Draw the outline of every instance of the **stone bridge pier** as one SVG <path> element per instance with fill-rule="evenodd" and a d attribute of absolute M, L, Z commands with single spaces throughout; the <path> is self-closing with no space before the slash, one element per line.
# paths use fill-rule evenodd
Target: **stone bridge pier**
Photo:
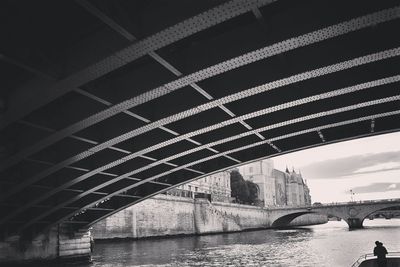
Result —
<path fill-rule="evenodd" d="M 91 257 L 90 237 L 90 233 L 88 229 L 77 229 L 70 226 L 72 225 L 59 225 L 37 233 L 29 233 L 8 235 L 4 234 L 0 239 L 0 266 L 6 266 L 14 264 L 33 264 L 42 262 L 42 261 L 58 263 L 63 262 L 69 262 L 90 261 Z"/>
<path fill-rule="evenodd" d="M 366 217 L 374 211 L 375 207 L 364 205 L 340 205 L 336 206 L 332 206 L 311 209 L 315 212 L 322 213 L 328 215 L 332 215 L 343 219 L 348 225 L 350 229 L 358 229 L 363 228 L 363 222 Z"/>
<path fill-rule="evenodd" d="M 358 229 L 363 228 L 363 220 L 365 219 L 357 218 L 347 218 L 349 219 L 345 219 L 345 220 L 347 223 L 349 227 L 349 229 Z"/>

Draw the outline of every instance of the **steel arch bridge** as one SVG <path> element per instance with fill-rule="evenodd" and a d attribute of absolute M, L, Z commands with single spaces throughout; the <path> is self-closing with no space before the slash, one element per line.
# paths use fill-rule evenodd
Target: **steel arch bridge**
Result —
<path fill-rule="evenodd" d="M 3 36 L 0 58 L 1 78 L 0 117 L 0 224 L 3 234 L 40 229 L 62 223 L 84 228 L 128 206 L 176 186 L 212 173 L 262 158 L 270 157 L 306 148 L 357 138 L 396 131 L 400 128 L 400 34 L 400 1 L 320 1 L 252 0 L 214 1 L 86 1 L 3 1 L 0 8 Z"/>

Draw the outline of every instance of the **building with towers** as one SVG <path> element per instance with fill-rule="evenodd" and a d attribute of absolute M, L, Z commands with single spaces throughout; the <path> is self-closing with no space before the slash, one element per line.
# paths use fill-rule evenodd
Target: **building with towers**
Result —
<path fill-rule="evenodd" d="M 265 206 L 298 206 L 311 205 L 311 200 L 310 191 L 300 172 L 297 173 L 293 168 L 291 172 L 287 167 L 285 171 L 274 169 L 273 161 L 270 158 L 245 165 L 238 168 L 244 179 L 249 180 L 257 184 L 259 190 L 258 193 L 258 197 Z"/>
<path fill-rule="evenodd" d="M 258 189 L 257 195 L 260 205 L 265 206 L 298 206 L 311 205 L 311 200 L 310 191 L 300 172 L 296 172 L 293 167 L 291 171 L 287 168 L 283 171 L 275 169 L 272 159 L 266 159 L 244 165 L 237 168 L 245 180 L 249 180 L 256 184 Z M 231 195 L 230 171 L 223 171 L 191 182 L 177 187 L 168 191 L 166 194 L 178 196 L 190 197 L 194 198 L 196 194 L 202 193 L 210 195 L 210 200 L 221 202 L 229 202 L 232 200 Z"/>

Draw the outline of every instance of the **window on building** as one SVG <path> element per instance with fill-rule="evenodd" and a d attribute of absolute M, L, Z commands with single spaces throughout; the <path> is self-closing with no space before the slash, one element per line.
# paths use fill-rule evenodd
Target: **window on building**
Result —
<path fill-rule="evenodd" d="M 189 184 L 188 189 L 190 192 L 191 190 L 191 186 Z"/>
<path fill-rule="evenodd" d="M 199 191 L 198 190 L 198 187 L 195 187 L 195 192 Z"/>
<path fill-rule="evenodd" d="M 205 177 L 205 182 L 207 182 L 207 177 Z"/>
<path fill-rule="evenodd" d="M 253 167 L 249 167 L 249 172 L 252 173 L 253 171 Z"/>

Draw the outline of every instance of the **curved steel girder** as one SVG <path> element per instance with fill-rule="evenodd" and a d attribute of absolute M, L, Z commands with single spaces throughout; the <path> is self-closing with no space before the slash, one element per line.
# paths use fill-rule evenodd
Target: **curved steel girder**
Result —
<path fill-rule="evenodd" d="M 252 162 L 252 161 L 265 159 L 265 157 L 260 158 L 255 158 L 246 162 L 239 164 L 234 165 L 199 177 L 194 178 L 184 182 L 174 185 L 174 187 L 164 189 L 152 194 L 133 202 L 126 205 L 120 207 L 107 214 L 96 219 L 87 224 L 86 227 L 89 227 L 101 220 L 102 220 L 114 214 L 131 206 L 151 197 L 169 190 L 172 188 L 188 183 L 209 175 L 232 168 L 238 167 L 244 164 Z M 338 140 L 329 141 L 325 143 L 317 145 L 313 145 L 301 148 L 302 149 L 307 149 L 317 147 L 322 145 L 326 145 L 335 143 L 340 142 L 352 140 L 354 139 L 354 137 L 349 138 L 345 138 Z M 399 131 L 400 129 L 394 129 L 390 131 L 384 131 L 377 133 L 370 133 L 363 135 L 357 136 L 355 138 L 359 138 L 373 136 L 387 133 L 395 131 Z M 72 217 L 76 212 L 64 217 L 51 224 L 50 226 L 59 224 L 67 219 Z M 273 156 L 277 156 L 297 151 L 300 149 L 294 149 L 288 151 L 280 152 L 273 155 Z M 89 205 L 84 207 L 84 209 L 88 209 Z M 398 113 L 392 115 L 398 115 Z"/>
<path fill-rule="evenodd" d="M 325 125 L 287 134 L 255 143 L 256 145 L 260 145 L 304 134 L 351 124 L 359 122 L 391 116 L 400 114 L 400 110 L 396 111 L 388 112 L 372 115 L 330 124 Z M 80 208 L 80 209 L 72 212 L 53 223 L 53 225 L 68 219 L 79 212 L 91 207 L 97 203 L 120 193 L 138 186 L 137 183 L 131 186 L 114 192 Z M 164 192 L 172 188 L 203 177 L 212 174 L 210 173 L 193 178 L 189 180 L 161 190 L 117 209 L 101 217 L 90 223 L 90 225 L 127 207 L 151 197 L 162 192 Z M 339 140 L 331 140 L 323 143 L 307 146 L 307 148 L 334 143 L 341 141 L 345 141 L 350 139 L 354 139 L 354 137 L 346 138 Z M 43 218 L 51 214 L 50 212 L 46 212 L 45 214 L 41 215 L 23 226 L 24 229 Z M 193 165 L 215 158 L 215 156 L 211 156 L 185 165 Z M 381 134 L 384 132 L 372 132 L 365 134 L 356 137 L 363 137 Z M 156 179 L 170 172 L 169 171 L 147 179 L 149 181 Z M 275 156 L 293 151 L 282 151 L 271 156 Z M 230 166 L 229 168 L 235 167 L 243 164 L 243 163 Z M 254 146 L 253 144 L 246 147 L 245 149 Z M 233 149 L 235 153 L 239 149 Z M 257 130 L 263 129 L 265 127 L 258 129 Z M 293 152 L 299 149 L 297 148 Z M 224 152 L 220 154 L 227 153 Z"/>
<path fill-rule="evenodd" d="M 348 87 L 300 99 L 275 106 L 241 116 L 210 126 L 198 130 L 193 133 L 186 134 L 155 145 L 128 155 L 110 163 L 86 173 L 74 179 L 73 179 L 43 195 L 32 203 L 38 203 L 56 193 L 65 189 L 94 175 L 116 166 L 134 158 L 150 152 L 194 136 L 199 132 L 202 133 L 209 131 L 241 121 L 244 119 L 252 118 L 277 111 L 320 100 L 351 93 L 369 88 L 397 82 L 400 81 L 400 75 L 393 76 L 363 83 Z M 175 155 L 166 159 L 162 159 L 137 170 L 132 175 L 148 169 L 157 165 L 162 164 L 180 157 L 186 155 L 190 154 L 205 148 L 211 148 L 212 146 L 233 140 L 232 138 L 203 145 L 197 147 Z M 238 138 L 252 134 L 259 133 L 260 129 L 255 131 L 248 131 L 235 137 Z M 111 183 L 114 180 L 110 180 Z"/>
<path fill-rule="evenodd" d="M 0 118 L 0 130 L 10 123 L 23 117 L 33 110 L 76 88 L 86 83 L 109 73 L 145 55 L 150 52 L 154 51 L 223 22 L 248 12 L 257 7 L 261 7 L 275 2 L 277 0 L 249 0 L 245 1 L 239 0 L 232 0 L 178 23 L 142 40 L 136 42 L 123 49 L 64 79 L 50 85 L 46 85 L 41 92 L 37 93 L 35 101 L 26 102 L 23 106 L 16 106 L 18 103 L 9 109 L 5 115 Z"/>
<path fill-rule="evenodd" d="M 201 146 L 202 147 L 195 148 L 158 161 L 136 170 L 125 175 L 119 176 L 113 178 L 107 182 L 100 185 L 84 192 L 66 202 L 64 202 L 55 208 L 62 207 L 87 195 L 92 193 L 97 190 L 104 187 L 123 179 L 128 178 L 132 175 L 148 169 L 158 165 L 174 159 L 194 152 L 204 148 L 208 148 L 215 145 L 234 140 L 238 138 L 243 137 L 256 132 L 259 132 L 283 126 L 285 124 L 298 122 L 304 120 L 331 114 L 365 106 L 370 105 L 382 103 L 389 101 L 398 100 L 395 98 L 387 98 L 380 101 L 371 101 L 358 105 L 348 108 L 335 110 L 332 112 L 324 112 L 320 114 L 316 114 L 308 116 L 295 120 L 261 128 L 256 130 L 250 131 L 246 133 L 231 137 Z M 32 201 L 28 204 L 21 208 L 17 209 L 12 213 L 2 219 L 1 222 L 3 222 L 11 218 L 27 209 L 33 205 L 37 204 L 46 199 L 52 195 L 58 192 L 66 189 L 70 186 L 83 180 L 93 175 L 93 171 L 92 171 L 71 181 L 71 182 L 52 190 L 36 199 Z M 345 89 L 343 90 L 337 90 L 343 93 L 349 89 Z M 100 168 L 102 169 L 97 169 L 97 173 L 98 173 L 105 168 Z M 334 93 L 328 93 L 331 95 L 337 95 L 338 92 Z M 115 166 L 115 163 L 111 163 L 111 165 Z M 54 211 L 52 208 L 49 212 Z"/>
<path fill-rule="evenodd" d="M 85 0 L 77 0 L 77 4 L 78 3 L 88 11 L 98 18 L 112 29 L 128 40 L 133 42 L 138 39 L 127 30 L 112 19 L 93 5 Z M 184 74 L 181 72 L 160 56 L 155 52 L 151 52 L 147 54 L 165 68 L 171 72 L 176 76 L 179 77 Z M 189 85 L 207 99 L 212 101 L 213 97 L 205 91 L 198 85 L 195 82 Z M 221 105 L 220 108 L 226 113 L 232 117 L 235 117 L 235 114 L 225 107 L 226 106 Z M 241 124 L 248 129 L 252 129 L 249 125 L 242 121 Z M 89 95 L 87 92 L 83 94 Z M 262 139 L 264 137 L 258 136 Z M 80 92 L 84 92 L 81 89 Z M 93 100 L 93 96 L 89 96 L 92 98 Z"/>
<path fill-rule="evenodd" d="M 352 123 L 400 114 L 400 110 L 397 111 L 389 112 L 359 118 L 342 122 L 330 124 L 309 129 L 261 141 L 238 149 L 234 149 L 216 154 L 193 162 L 182 165 L 170 170 L 154 176 L 150 178 L 147 178 L 121 190 L 115 191 L 119 193 L 125 191 L 169 174 L 183 169 L 193 165 L 245 149 L 264 144 L 268 144 L 275 141 L 307 133 L 319 131 Z M 182 156 L 189 154 L 188 152 L 182 152 L 180 153 L 163 159 L 159 162 L 156 162 L 133 171 L 123 174 L 108 181 L 92 188 L 78 195 L 55 206 L 31 220 L 27 225 L 31 225 L 35 222 L 49 215 L 59 209 L 93 192 L 110 185 L 125 178 L 153 167 L 165 161 L 169 161 Z M 253 130 L 248 133 L 252 134 L 255 132 L 261 132 L 291 124 L 315 118 L 322 117 L 376 104 L 391 101 L 400 101 L 400 94 L 394 97 L 385 98 L 381 100 L 377 100 L 365 102 L 355 105 L 349 106 L 298 118 Z M 234 140 L 247 135 L 247 133 L 230 137 L 204 145 L 204 147 L 209 146 L 213 146 L 222 143 Z M 106 198 L 113 196 L 113 194 L 110 194 L 101 199 L 94 202 L 85 207 L 89 207 Z M 36 204 L 43 200 L 41 197 L 39 201 L 30 202 Z"/>
<path fill-rule="evenodd" d="M 75 123 L 27 148 L 11 157 L 0 164 L 0 171 L 6 168 L 52 144 L 70 135 L 124 111 L 162 96 L 189 85 L 217 75 L 255 62 L 279 54 L 298 48 L 313 44 L 358 30 L 374 25 L 396 19 L 400 17 L 400 7 L 394 7 L 363 16 L 324 28 L 265 47 L 234 58 L 204 69 L 180 78 L 176 80 L 110 107 L 79 122 Z M 87 153 L 86 156 L 90 155 L 92 153 Z M 96 151 L 96 148 L 92 148 Z"/>
<path fill-rule="evenodd" d="M 326 93 L 304 98 L 302 99 L 286 103 L 281 105 L 266 109 L 265 111 L 261 113 L 259 112 L 255 114 L 245 115 L 243 118 L 247 119 L 257 114 L 262 115 L 275 111 L 314 101 L 348 93 L 349 93 L 368 88 L 394 82 L 399 81 L 400 76 L 395 76 L 391 77 L 385 78 L 378 80 L 369 82 L 345 88 Z M 81 176 L 73 180 L 66 184 L 62 187 L 54 190 L 59 191 L 66 188 L 91 176 L 98 173 L 122 163 L 144 153 L 145 152 L 141 151 L 136 153 L 131 154 L 112 163 L 106 165 Z M 229 121 L 230 122 L 223 123 L 223 125 L 231 124 L 242 117 L 238 117 Z M 211 126 L 211 130 L 215 127 Z M 147 149 L 146 153 L 150 152 Z M 155 148 L 160 148 L 159 144 L 159 146 Z"/>
<path fill-rule="evenodd" d="M 0 201 L 3 200 L 20 191 L 24 188 L 61 169 L 93 154 L 121 142 L 162 126 L 196 114 L 215 107 L 222 103 L 224 104 L 235 101 L 257 94 L 309 79 L 322 76 L 366 64 L 393 57 L 400 56 L 400 47 L 391 49 L 345 61 L 324 67 L 298 74 L 259 86 L 251 88 L 241 92 L 224 97 L 185 111 L 172 115 L 121 135 L 93 147 L 88 150 L 61 162 L 46 170 L 38 174 L 31 177 L 0 197 Z M 228 125 L 227 123 L 234 123 L 240 120 L 245 120 L 255 116 L 264 115 L 260 112 L 256 112 L 240 116 L 213 126 L 207 127 L 202 131 L 198 130 L 190 134 L 182 135 L 176 138 L 185 137 L 181 140 Z M 276 107 L 264 110 L 264 112 L 273 112 L 285 108 L 284 104 Z M 127 158 L 123 157 L 117 165 L 125 162 Z M 297 105 L 302 103 L 299 101 L 292 101 Z M 319 100 L 311 98 L 308 101 Z M 155 150 L 163 146 L 156 147 Z M 109 168 L 114 166 L 106 166 Z"/>

